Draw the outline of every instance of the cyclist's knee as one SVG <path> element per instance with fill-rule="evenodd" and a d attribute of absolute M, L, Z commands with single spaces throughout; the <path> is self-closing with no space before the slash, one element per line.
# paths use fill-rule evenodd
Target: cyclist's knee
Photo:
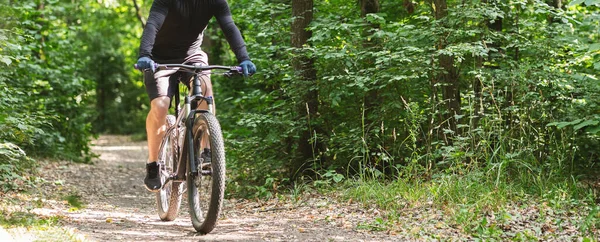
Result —
<path fill-rule="evenodd" d="M 163 97 L 158 97 L 152 100 L 151 103 L 151 110 L 150 112 L 160 116 L 165 116 L 168 111 L 168 110 L 170 103 L 170 98 L 165 96 L 161 96 Z"/>
<path fill-rule="evenodd" d="M 202 76 L 204 77 L 200 77 L 204 80 L 200 83 L 202 83 L 202 87 L 204 90 L 204 94 L 207 96 L 212 96 L 212 87 L 211 78 L 208 76 Z"/>

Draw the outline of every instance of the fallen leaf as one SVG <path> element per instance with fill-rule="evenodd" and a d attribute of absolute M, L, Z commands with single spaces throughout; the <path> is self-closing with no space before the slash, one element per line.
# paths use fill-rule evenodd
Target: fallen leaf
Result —
<path fill-rule="evenodd" d="M 440 229 L 444 227 L 444 223 L 443 222 L 440 222 L 436 223 L 435 227 L 439 229 Z"/>

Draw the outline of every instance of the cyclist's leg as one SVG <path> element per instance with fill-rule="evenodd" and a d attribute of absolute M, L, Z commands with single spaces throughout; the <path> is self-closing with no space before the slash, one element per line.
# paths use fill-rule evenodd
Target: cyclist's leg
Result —
<path fill-rule="evenodd" d="M 152 162 L 157 161 L 158 157 L 158 151 L 160 143 L 164 135 L 165 130 L 166 126 L 165 123 L 169 105 L 171 99 L 167 96 L 159 96 L 161 97 L 154 98 L 151 102 L 151 107 L 146 120 L 146 128 L 148 144 L 148 162 Z"/>
<path fill-rule="evenodd" d="M 171 76 L 173 72 L 159 72 L 155 73 L 145 71 L 144 79 L 147 93 L 151 101 L 151 107 L 146 120 L 146 126 L 148 146 L 148 158 L 146 166 L 147 172 L 144 182 L 148 190 L 155 192 L 159 190 L 162 184 L 161 183 L 159 175 L 159 167 L 157 162 L 160 143 L 164 135 L 166 127 L 165 123 L 172 94 L 170 91 L 171 87 Z"/>
<path fill-rule="evenodd" d="M 213 95 L 213 114 L 216 114 L 216 106 L 212 89 L 212 85 L 209 74 L 201 76 L 202 90 L 205 90 L 204 95 L 208 97 Z M 204 150 L 205 149 L 210 149 L 210 142 L 208 136 L 208 132 L 205 132 L 202 139 L 201 146 L 202 147 L 204 148 L 203 151 L 203 156 L 209 156 L 208 151 L 209 150 Z M 206 102 L 202 102 L 199 106 L 200 109 L 208 110 L 208 105 Z M 206 159 L 208 157 L 202 157 Z"/>
<path fill-rule="evenodd" d="M 201 82 L 203 93 L 204 96 L 208 97 L 212 96 L 213 98 L 213 114 L 217 113 L 216 112 L 215 98 L 213 94 L 211 79 L 209 74 L 205 75 L 202 75 L 199 77 Z M 208 110 L 208 106 L 207 102 L 203 102 L 199 104 L 199 109 Z"/>
<path fill-rule="evenodd" d="M 158 151 L 160 143 L 164 135 L 166 117 L 170 103 L 170 96 L 172 95 L 169 91 L 171 73 L 162 73 L 158 72 L 154 75 L 150 72 L 145 72 L 145 84 L 148 95 L 151 101 L 150 106 L 150 110 L 147 116 L 146 123 L 146 127 L 148 143 L 148 163 L 155 162 L 158 158 Z"/>

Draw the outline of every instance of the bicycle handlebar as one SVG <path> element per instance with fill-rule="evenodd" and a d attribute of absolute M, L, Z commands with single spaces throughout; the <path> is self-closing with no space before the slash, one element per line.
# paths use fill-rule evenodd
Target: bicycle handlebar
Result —
<path fill-rule="evenodd" d="M 187 69 L 194 72 L 198 71 L 215 70 L 227 70 L 233 73 L 240 74 L 242 74 L 243 70 L 242 67 L 238 66 L 232 66 L 210 65 L 202 65 L 196 64 L 192 65 L 180 64 L 161 64 L 156 63 L 154 64 L 155 69 L 164 70 L 166 70 L 176 68 L 182 68 Z M 139 69 L 136 63 L 134 66 L 135 69 L 141 70 L 140 67 Z"/>

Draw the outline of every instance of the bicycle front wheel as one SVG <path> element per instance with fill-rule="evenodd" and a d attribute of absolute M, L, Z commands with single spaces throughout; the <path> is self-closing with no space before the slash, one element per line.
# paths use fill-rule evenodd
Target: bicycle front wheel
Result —
<path fill-rule="evenodd" d="M 177 217 L 181 202 L 183 191 L 183 182 L 166 182 L 167 178 L 172 174 L 173 174 L 179 163 L 179 146 L 177 141 L 176 130 L 169 128 L 176 124 L 174 115 L 167 115 L 167 121 L 168 131 L 165 135 L 161 143 L 159 151 L 160 177 L 162 186 L 159 192 L 156 193 L 156 198 L 159 218 L 164 221 L 172 221 Z"/>
<path fill-rule="evenodd" d="M 222 134 L 219 122 L 212 113 L 202 113 L 197 116 L 192 130 L 194 146 L 194 159 L 198 174 L 187 175 L 187 187 L 191 218 L 194 227 L 198 232 L 206 234 L 212 231 L 215 227 L 220 214 L 224 198 L 225 182 L 225 152 Z M 188 172 L 190 167 L 189 161 L 188 163 Z M 206 152 L 208 148 L 211 152 Z"/>

